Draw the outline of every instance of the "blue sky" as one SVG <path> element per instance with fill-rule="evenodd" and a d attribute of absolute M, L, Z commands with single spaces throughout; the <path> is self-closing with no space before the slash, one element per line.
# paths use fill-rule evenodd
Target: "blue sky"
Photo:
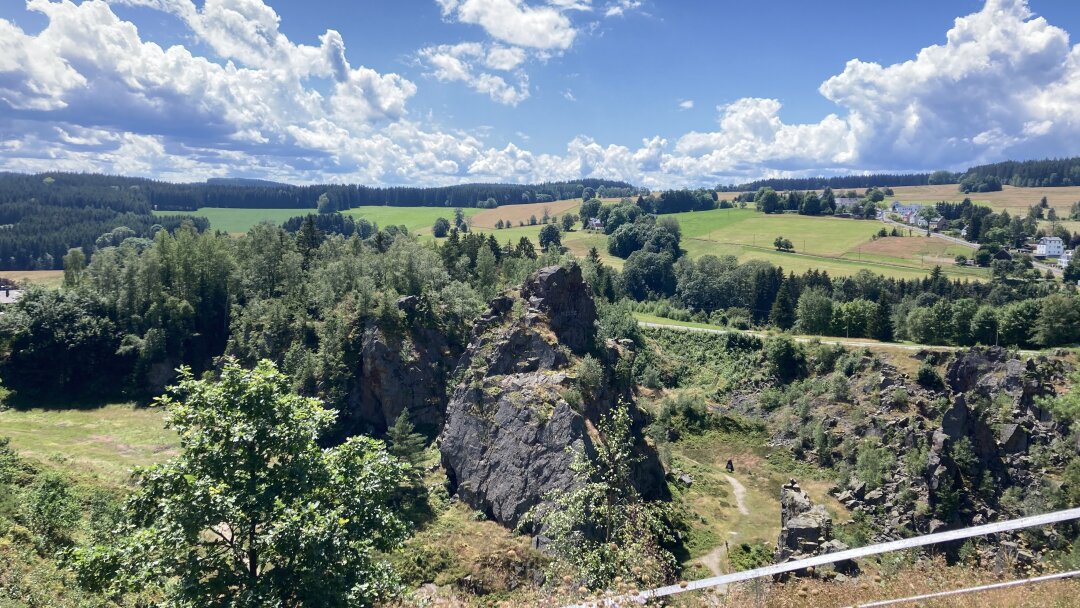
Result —
<path fill-rule="evenodd" d="M 323 181 L 423 185 L 478 181 L 515 181 L 607 177 L 655 187 L 727 183 L 768 176 L 958 169 L 983 161 L 1080 154 L 1080 52 L 1074 49 L 1068 33 L 1080 27 L 1080 3 L 1063 0 L 912 0 L 904 3 L 774 0 L 769 2 L 618 0 L 86 0 L 0 0 L 0 170 L 93 170 L 184 180 L 231 175 L 310 183 Z"/>

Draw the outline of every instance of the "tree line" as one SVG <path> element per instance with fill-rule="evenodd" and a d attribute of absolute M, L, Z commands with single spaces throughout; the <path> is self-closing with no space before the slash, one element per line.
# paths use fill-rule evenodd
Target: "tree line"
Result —
<path fill-rule="evenodd" d="M 1080 185 L 1080 156 L 1071 158 L 1018 161 L 1007 161 L 971 167 L 964 175 L 963 180 L 971 179 L 974 183 L 983 182 L 1010 185 L 1020 187 L 1055 187 Z"/>
<path fill-rule="evenodd" d="M 798 178 L 774 178 L 758 180 L 737 185 L 717 185 L 716 190 L 723 192 L 743 192 L 756 191 L 762 188 L 771 188 L 778 191 L 803 190 L 822 190 L 826 188 L 839 189 L 863 189 L 890 186 L 921 186 L 931 183 L 931 173 L 913 173 L 911 174 L 880 174 Z"/>

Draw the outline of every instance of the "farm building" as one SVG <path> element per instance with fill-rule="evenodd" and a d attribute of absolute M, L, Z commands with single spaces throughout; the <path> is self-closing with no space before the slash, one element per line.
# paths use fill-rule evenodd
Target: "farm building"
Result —
<path fill-rule="evenodd" d="M 589 218 L 586 227 L 587 229 L 594 230 L 603 231 L 604 225 L 602 221 L 598 218 Z"/>

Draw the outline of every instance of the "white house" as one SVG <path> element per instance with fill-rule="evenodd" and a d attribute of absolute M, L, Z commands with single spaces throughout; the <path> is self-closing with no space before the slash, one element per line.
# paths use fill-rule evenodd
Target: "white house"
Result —
<path fill-rule="evenodd" d="M 1074 255 L 1074 250 L 1066 250 L 1058 259 L 1058 265 L 1061 269 L 1065 269 L 1069 264 L 1072 260 Z"/>
<path fill-rule="evenodd" d="M 604 225 L 602 221 L 598 218 L 589 218 L 586 228 L 593 230 L 598 230 L 602 231 L 604 229 Z"/>
<path fill-rule="evenodd" d="M 1057 237 L 1042 237 L 1036 246 L 1035 257 L 1060 257 L 1064 252 L 1064 244 L 1061 238 Z"/>

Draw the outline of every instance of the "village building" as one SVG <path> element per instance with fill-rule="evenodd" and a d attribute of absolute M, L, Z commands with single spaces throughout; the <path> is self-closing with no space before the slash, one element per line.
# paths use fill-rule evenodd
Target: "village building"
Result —
<path fill-rule="evenodd" d="M 1064 244 L 1061 238 L 1057 237 L 1042 237 L 1036 246 L 1035 253 L 1035 257 L 1060 257 L 1064 252 Z"/>

